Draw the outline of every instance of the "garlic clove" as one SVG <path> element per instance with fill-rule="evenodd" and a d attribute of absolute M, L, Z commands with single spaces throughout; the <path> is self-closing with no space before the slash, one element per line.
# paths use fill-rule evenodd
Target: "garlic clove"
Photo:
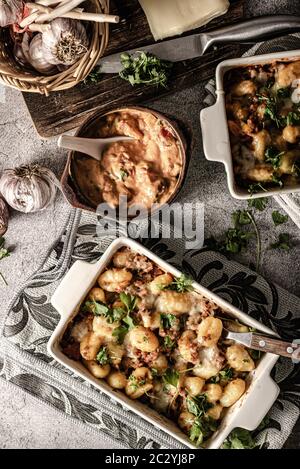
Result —
<path fill-rule="evenodd" d="M 0 199 L 0 236 L 3 236 L 7 230 L 8 226 L 9 214 L 7 205 L 5 201 L 1 196 Z"/>
<path fill-rule="evenodd" d="M 49 23 L 50 27 L 48 30 L 43 33 L 42 43 L 43 57 L 48 62 L 56 65 L 60 64 L 69 66 L 78 61 L 83 54 L 88 50 L 89 42 L 84 25 L 79 21 L 66 18 L 57 18 Z"/>
<path fill-rule="evenodd" d="M 50 75 L 54 74 L 57 70 L 55 66 L 48 61 L 44 54 L 43 49 L 43 43 L 42 45 L 43 37 L 41 32 L 34 36 L 34 37 L 30 43 L 29 48 L 29 61 L 32 66 L 39 72 L 46 75 Z"/>
<path fill-rule="evenodd" d="M 5 169 L 0 179 L 0 191 L 8 204 L 13 208 L 19 211 L 27 213 L 31 212 L 35 212 L 46 209 L 54 201 L 59 183 L 52 171 L 37 164 L 30 164 L 32 165 L 23 166 L 13 169 Z"/>

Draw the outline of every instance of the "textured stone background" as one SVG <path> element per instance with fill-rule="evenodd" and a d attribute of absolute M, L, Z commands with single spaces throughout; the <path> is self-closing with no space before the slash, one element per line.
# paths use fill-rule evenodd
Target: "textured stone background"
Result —
<path fill-rule="evenodd" d="M 72 421 L 38 402 L 18 389 L 0 381 L 1 406 L 0 419 L 0 448 L 100 448 L 108 446 L 106 441 L 90 430 L 77 427 Z M 223 165 L 206 163 L 201 148 L 201 138 L 198 122 L 200 87 L 196 87 L 163 99 L 153 104 L 155 108 L 182 118 L 191 124 L 196 144 L 189 170 L 189 175 L 181 197 L 189 200 L 189 183 L 196 171 L 203 183 L 199 193 L 201 199 L 205 204 L 205 236 L 212 234 L 217 236 L 229 225 L 231 212 L 236 209 L 245 207 L 245 203 L 236 201 L 230 198 L 226 185 L 226 180 Z M 1 302 L 0 321 L 20 283 L 36 270 L 50 247 L 60 233 L 63 222 L 69 209 L 63 197 L 59 194 L 54 205 L 47 211 L 37 214 L 26 215 L 16 212 L 11 213 L 10 226 L 6 236 L 8 244 L 14 249 L 11 257 L 1 262 L 1 269 L 9 284 L 8 288 L 0 284 L 0 298 Z M 60 175 L 65 162 L 65 153 L 56 149 L 56 139 L 42 140 L 36 134 L 20 93 L 13 90 L 5 90 L 5 103 L 0 102 L 0 170 L 27 162 L 38 161 L 53 169 L 56 174 Z M 299 251 L 298 247 L 287 253 L 283 253 L 264 250 L 262 273 L 269 279 L 276 282 L 291 292 L 300 295 L 299 276 L 300 272 Z M 280 1 L 276 0 L 254 1 L 247 1 L 249 15 L 268 13 L 299 13 L 299 0 Z M 267 210 L 258 217 L 265 249 L 281 229 L 274 229 L 270 220 L 272 209 L 277 208 L 273 200 Z M 299 229 L 290 221 L 282 230 L 287 231 L 293 235 L 294 240 L 299 242 Z M 253 260 L 254 252 L 238 259 L 246 263 Z"/>

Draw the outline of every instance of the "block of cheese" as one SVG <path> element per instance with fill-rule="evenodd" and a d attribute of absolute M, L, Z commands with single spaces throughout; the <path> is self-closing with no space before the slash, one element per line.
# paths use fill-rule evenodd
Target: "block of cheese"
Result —
<path fill-rule="evenodd" d="M 140 3 L 146 15 L 150 28 L 155 40 L 160 40 L 164 38 L 181 34 L 186 31 L 197 28 L 207 23 L 216 17 L 226 13 L 230 5 L 228 0 L 139 0 Z"/>

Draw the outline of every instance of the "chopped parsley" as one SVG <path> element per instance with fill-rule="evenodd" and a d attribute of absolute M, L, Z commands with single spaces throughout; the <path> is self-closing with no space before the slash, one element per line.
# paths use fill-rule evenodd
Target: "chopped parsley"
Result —
<path fill-rule="evenodd" d="M 178 276 L 174 281 L 167 285 L 162 285 L 161 288 L 163 290 L 174 290 L 180 293 L 186 292 L 193 291 L 193 279 L 192 279 L 184 274 L 181 274 L 179 278 Z"/>
<path fill-rule="evenodd" d="M 134 375 L 130 375 L 129 379 L 130 387 L 135 391 L 141 386 L 147 383 L 146 382 L 144 379 L 140 379 L 140 380 L 135 376 Z"/>
<path fill-rule="evenodd" d="M 171 337 L 167 335 L 167 336 L 164 337 L 164 341 L 163 346 L 164 350 L 166 350 L 170 351 L 174 348 L 176 344 L 175 341 L 174 341 L 170 338 Z"/>
<path fill-rule="evenodd" d="M 99 351 L 96 357 L 96 361 L 101 365 L 103 366 L 106 365 L 110 363 L 110 359 L 107 348 L 108 347 L 102 346 Z"/>
<path fill-rule="evenodd" d="M 279 211 L 276 210 L 272 212 L 272 219 L 276 227 L 277 226 L 287 222 L 288 220 L 288 216 L 286 215 L 281 214 Z"/>
<path fill-rule="evenodd" d="M 168 329 L 172 328 L 172 327 L 177 320 L 176 316 L 172 314 L 166 314 L 162 313 L 160 316 L 160 322 L 163 329 Z"/>
<path fill-rule="evenodd" d="M 300 112 L 289 112 L 286 119 L 286 125 L 299 125 L 300 123 Z"/>
<path fill-rule="evenodd" d="M 264 211 L 268 203 L 268 198 L 266 197 L 262 197 L 260 198 L 252 199 L 248 200 L 248 207 L 250 208 L 254 208 L 259 211 Z"/>
<path fill-rule="evenodd" d="M 179 381 L 179 372 L 175 370 L 169 369 L 168 368 L 162 376 L 163 383 L 166 385 L 170 385 L 175 387 L 177 388 Z"/>
<path fill-rule="evenodd" d="M 189 396 L 188 395 L 186 402 L 188 411 L 197 417 L 201 417 L 213 406 L 212 404 L 208 402 L 207 397 L 205 394 L 201 394 L 195 397 Z"/>
<path fill-rule="evenodd" d="M 267 189 L 261 184 L 263 183 L 253 183 L 248 186 L 248 192 L 250 193 L 251 197 L 252 195 L 261 191 L 267 192 Z"/>
<path fill-rule="evenodd" d="M 257 446 L 254 440 L 250 431 L 240 428 L 235 428 L 226 439 L 223 444 L 221 448 L 224 449 L 253 449 L 257 447 Z"/>
<path fill-rule="evenodd" d="M 189 435 L 190 440 L 197 446 L 199 446 L 203 443 L 204 439 L 207 439 L 211 434 L 217 430 L 218 426 L 218 422 L 209 417 L 203 417 L 201 418 L 197 417 L 194 422 L 191 428 Z"/>
<path fill-rule="evenodd" d="M 266 162 L 271 164 L 272 165 L 274 169 L 278 169 L 280 166 L 281 162 L 281 158 L 284 154 L 286 152 L 282 152 L 278 151 L 275 147 L 269 147 L 266 149 L 265 156 Z"/>
<path fill-rule="evenodd" d="M 287 233 L 283 233 L 279 235 L 279 240 L 276 242 L 271 244 L 270 247 L 273 249 L 290 250 L 291 248 L 290 239 L 290 235 Z"/>
<path fill-rule="evenodd" d="M 121 54 L 121 63 L 124 69 L 118 74 L 121 78 L 129 82 L 132 86 L 141 84 L 167 88 L 167 85 L 173 64 L 170 62 L 162 60 L 152 54 L 141 51 L 137 55 L 133 56 L 126 53 Z"/>

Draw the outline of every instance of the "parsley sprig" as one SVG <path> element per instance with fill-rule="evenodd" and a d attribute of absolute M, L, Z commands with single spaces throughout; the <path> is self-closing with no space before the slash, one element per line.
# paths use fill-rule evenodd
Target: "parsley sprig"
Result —
<path fill-rule="evenodd" d="M 121 54 L 121 62 L 123 69 L 119 74 L 121 78 L 129 82 L 132 86 L 141 84 L 161 86 L 162 87 L 167 88 L 168 81 L 173 64 L 170 62 L 162 60 L 151 54 L 140 51 L 137 56 L 133 56 L 126 53 Z"/>
<path fill-rule="evenodd" d="M 108 364 L 111 362 L 107 347 L 106 346 L 102 346 L 99 350 L 99 351 L 96 357 L 96 361 L 101 365 L 103 366 Z"/>
<path fill-rule="evenodd" d="M 291 247 L 290 235 L 287 233 L 283 233 L 279 235 L 279 240 L 274 243 L 273 243 L 269 246 L 273 249 L 290 250 L 292 246 Z"/>
<path fill-rule="evenodd" d="M 259 211 L 264 211 L 266 207 L 268 204 L 268 198 L 266 197 L 262 197 L 260 198 L 252 199 L 248 200 L 248 207 L 250 208 L 254 208 Z"/>
<path fill-rule="evenodd" d="M 5 245 L 5 239 L 4 237 L 0 237 L 0 260 L 1 260 L 10 256 L 10 252 L 9 249 L 4 247 Z M 6 284 L 4 285 L 8 285 L 8 284 L 5 278 L 1 272 L 0 271 L 0 276 L 3 281 Z"/>
<path fill-rule="evenodd" d="M 193 279 L 192 279 L 184 274 L 181 274 L 179 278 L 178 276 L 174 281 L 167 285 L 163 285 L 161 286 L 161 290 L 174 290 L 180 293 L 186 292 L 193 291 Z"/>
<path fill-rule="evenodd" d="M 276 210 L 272 212 L 272 219 L 273 221 L 275 226 L 277 226 L 287 222 L 288 220 L 288 216 L 286 215 L 281 214 L 279 211 Z"/>
<path fill-rule="evenodd" d="M 240 428 L 235 428 L 226 439 L 222 445 L 222 449 L 253 449 L 257 447 L 257 446 L 254 440 L 250 431 Z"/>

